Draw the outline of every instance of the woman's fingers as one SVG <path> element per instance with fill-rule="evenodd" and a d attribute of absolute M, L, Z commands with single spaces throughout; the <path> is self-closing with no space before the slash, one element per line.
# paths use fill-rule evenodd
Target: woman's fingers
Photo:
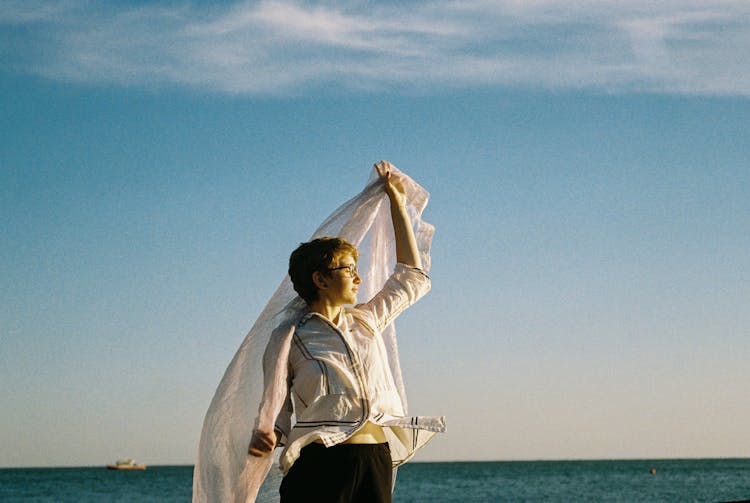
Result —
<path fill-rule="evenodd" d="M 249 446 L 248 451 L 249 454 L 255 456 L 261 456 L 272 451 L 275 445 L 275 439 L 268 433 L 256 431 Z"/>
<path fill-rule="evenodd" d="M 390 162 L 382 160 L 374 164 L 374 166 L 378 172 L 381 177 L 388 177 L 392 170 L 393 166 Z"/>

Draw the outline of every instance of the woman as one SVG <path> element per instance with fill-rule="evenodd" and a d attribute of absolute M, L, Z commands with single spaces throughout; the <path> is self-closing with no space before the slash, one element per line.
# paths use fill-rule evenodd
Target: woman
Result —
<path fill-rule="evenodd" d="M 284 475 L 280 490 L 282 503 L 306 501 L 327 502 L 391 502 L 392 469 L 406 461 L 437 432 L 445 431 L 443 418 L 407 417 L 392 320 L 429 290 L 431 282 L 423 269 L 423 259 L 428 260 L 433 228 L 419 219 L 428 196 L 421 187 L 383 160 L 375 165 L 380 185 L 370 184 L 361 194 L 341 207 L 322 227 L 359 244 L 366 243 L 365 258 L 369 268 L 367 277 L 383 287 L 377 292 L 361 278 L 357 268 L 359 251 L 344 238 L 318 238 L 299 246 L 290 256 L 289 271 L 290 280 L 301 301 L 292 299 L 280 311 L 278 307 L 286 297 L 283 283 L 242 345 L 220 385 L 206 417 L 194 482 L 194 501 L 252 501 L 272 461 L 273 447 L 284 446 L 278 463 Z M 269 338 L 263 356 L 264 387 L 252 436 L 246 448 L 247 459 L 240 469 L 231 443 L 224 443 L 224 436 L 235 437 L 249 402 L 237 391 L 250 364 L 253 345 L 274 320 L 279 320 Z M 396 263 L 390 278 L 382 282 L 380 270 L 388 261 L 384 253 L 395 245 Z M 384 232 L 380 204 L 383 191 L 388 195 L 392 233 Z M 369 292 L 370 301 L 356 305 L 358 291 Z"/>
<path fill-rule="evenodd" d="M 285 473 L 280 491 L 282 503 L 301 501 L 339 502 L 354 501 L 391 502 L 393 463 L 386 433 L 413 441 L 419 432 L 412 418 L 405 418 L 399 394 L 390 371 L 381 333 L 394 318 L 429 290 L 431 281 L 422 270 L 422 263 L 407 211 L 404 187 L 394 174 L 391 163 L 382 161 L 375 165 L 389 199 L 395 241 L 397 265 L 394 273 L 380 292 L 368 302 L 351 308 L 344 307 L 355 303 L 361 279 L 357 270 L 357 251 L 354 246 L 339 238 L 320 238 L 301 245 L 290 256 L 289 274 L 296 292 L 306 301 L 308 311 L 296 325 L 289 354 L 289 392 L 297 418 L 294 428 L 289 429 L 291 410 L 288 406 L 282 411 L 273 431 L 255 430 L 248 451 L 253 456 L 267 455 L 282 439 L 286 447 L 281 456 L 281 466 Z"/>

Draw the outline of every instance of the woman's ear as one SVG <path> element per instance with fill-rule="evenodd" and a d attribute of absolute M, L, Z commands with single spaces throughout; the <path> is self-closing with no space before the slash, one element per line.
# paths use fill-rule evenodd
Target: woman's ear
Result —
<path fill-rule="evenodd" d="M 318 289 L 323 289 L 327 288 L 327 283 L 325 278 L 323 274 L 319 271 L 315 271 L 312 275 L 312 279 L 314 284 L 315 284 Z"/>

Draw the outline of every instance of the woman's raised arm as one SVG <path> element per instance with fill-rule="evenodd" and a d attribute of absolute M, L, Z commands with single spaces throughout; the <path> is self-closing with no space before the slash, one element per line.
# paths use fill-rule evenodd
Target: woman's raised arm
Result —
<path fill-rule="evenodd" d="M 393 166 L 390 162 L 382 160 L 374 165 L 384 184 L 386 192 L 389 198 L 391 215 L 394 230 L 397 262 L 413 267 L 422 268 L 422 264 L 414 233 L 406 207 L 406 197 L 405 190 L 398 175 L 392 172 Z"/>

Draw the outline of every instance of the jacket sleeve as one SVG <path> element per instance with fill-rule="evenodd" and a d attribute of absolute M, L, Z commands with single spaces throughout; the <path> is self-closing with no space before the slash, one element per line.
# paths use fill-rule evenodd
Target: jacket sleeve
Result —
<path fill-rule="evenodd" d="M 256 429 L 267 432 L 274 431 L 281 434 L 281 443 L 285 442 L 291 428 L 292 407 L 289 390 L 289 366 L 288 362 L 291 339 L 295 329 L 294 324 L 277 328 L 272 334 L 264 353 L 263 359 L 264 388 L 256 424 Z"/>
<path fill-rule="evenodd" d="M 431 282 L 429 276 L 419 268 L 411 267 L 401 263 L 397 263 L 392 274 L 387 280 L 381 290 L 368 302 L 357 306 L 357 309 L 366 313 L 378 332 L 382 332 L 397 316 L 427 293 L 431 287 Z"/>
<path fill-rule="evenodd" d="M 289 390 L 291 386 L 291 376 L 287 376 L 286 396 L 284 403 L 278 415 L 274 425 L 274 430 L 277 435 L 277 446 L 280 447 L 286 445 L 287 439 L 291 430 L 291 419 L 293 412 L 293 407 Z"/>

